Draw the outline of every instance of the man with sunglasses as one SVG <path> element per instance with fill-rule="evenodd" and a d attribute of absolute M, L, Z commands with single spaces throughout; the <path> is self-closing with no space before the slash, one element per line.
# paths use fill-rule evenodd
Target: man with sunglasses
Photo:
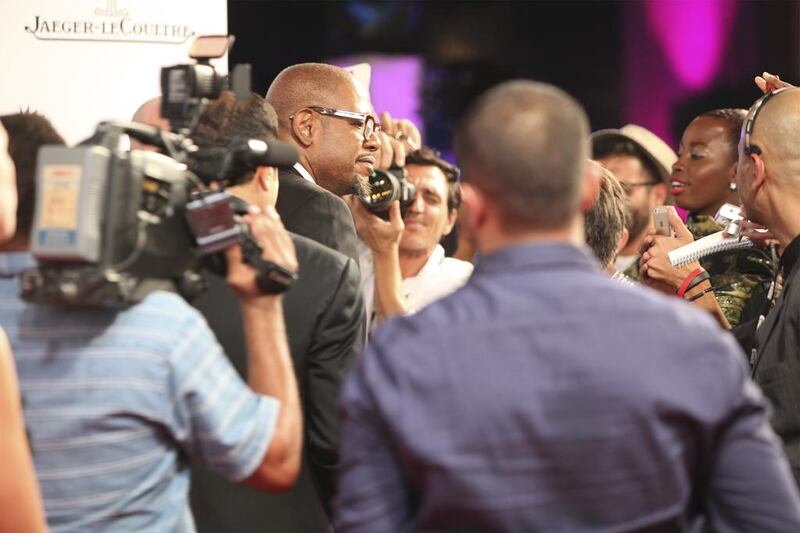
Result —
<path fill-rule="evenodd" d="M 653 227 L 652 212 L 654 207 L 667 204 L 670 199 L 669 190 L 671 166 L 678 159 L 673 150 L 657 136 L 643 127 L 629 124 L 619 129 L 604 129 L 591 134 L 593 158 L 611 171 L 620 181 L 627 196 L 631 216 L 628 242 L 620 251 L 614 263 L 615 269 L 634 279 L 640 280 L 638 263 L 639 257 L 639 249 L 648 229 Z"/>
<path fill-rule="evenodd" d="M 268 89 L 266 99 L 278 114 L 279 138 L 294 145 L 299 153 L 299 161 L 291 168 L 280 169 L 279 175 L 280 187 L 276 208 L 288 230 L 315 240 L 357 260 L 358 256 L 353 220 L 341 196 L 365 191 L 368 177 L 372 172 L 376 163 L 375 153 L 379 148 L 378 125 L 372 113 L 368 96 L 359 90 L 350 73 L 340 67 L 316 63 L 305 63 L 288 67 L 279 73 Z"/>

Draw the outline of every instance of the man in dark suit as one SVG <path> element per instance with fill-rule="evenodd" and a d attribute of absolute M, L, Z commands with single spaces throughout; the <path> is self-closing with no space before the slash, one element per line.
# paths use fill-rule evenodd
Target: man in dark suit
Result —
<path fill-rule="evenodd" d="M 199 532 L 294 531 L 326 531 L 328 527 L 328 506 L 333 493 L 338 457 L 338 422 L 335 408 L 340 384 L 350 364 L 363 344 L 363 305 L 360 295 L 358 269 L 354 260 L 303 237 L 292 235 L 298 259 L 300 278 L 284 297 L 284 311 L 287 333 L 300 391 L 305 430 L 305 466 L 294 488 L 289 493 L 267 495 L 240 485 L 228 482 L 202 466 L 193 470 L 191 501 Z M 241 315 L 232 292 L 226 288 L 224 279 L 211 275 L 209 279 L 210 288 L 192 303 L 203 314 L 237 371 L 246 378 L 246 349 L 241 331 Z"/>
<path fill-rule="evenodd" d="M 275 110 L 278 116 L 278 138 L 297 147 L 300 159 L 293 167 L 280 170 L 280 192 L 276 206 L 287 230 L 308 237 L 358 260 L 355 231 L 350 213 L 340 196 L 365 191 L 367 178 L 375 166 L 375 153 L 380 147 L 376 118 L 372 116 L 368 95 L 361 91 L 347 71 L 339 67 L 324 64 L 306 63 L 288 67 L 277 76 L 268 89 L 266 100 Z"/>
<path fill-rule="evenodd" d="M 302 236 L 292 235 L 298 259 L 300 278 L 284 297 L 284 312 L 289 342 L 297 376 L 304 416 L 305 464 L 298 483 L 291 492 L 272 498 L 232 485 L 205 469 L 199 468 L 193 473 L 192 504 L 199 531 L 248 531 L 268 528 L 273 531 L 324 531 L 328 529 L 327 511 L 333 490 L 338 457 L 338 427 L 336 415 L 336 401 L 340 384 L 349 365 L 364 345 L 364 316 L 357 263 L 349 257 Z M 274 112 L 261 97 L 254 95 L 247 101 L 239 101 L 229 92 L 210 106 L 197 128 L 194 139 L 199 146 L 225 146 L 233 139 L 255 138 L 269 143 L 275 139 L 276 118 Z M 192 302 L 205 317 L 237 371 L 246 376 L 246 347 L 243 339 L 239 311 L 231 304 L 233 296 L 220 278 L 209 276 L 209 290 Z M 248 203 L 264 207 L 275 205 L 279 189 L 276 168 L 259 167 L 246 183 L 228 188 L 229 192 Z"/>

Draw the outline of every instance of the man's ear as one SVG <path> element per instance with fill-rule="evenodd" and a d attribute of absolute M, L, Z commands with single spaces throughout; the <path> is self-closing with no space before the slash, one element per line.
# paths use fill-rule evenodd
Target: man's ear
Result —
<path fill-rule="evenodd" d="M 599 194 L 602 177 L 602 170 L 597 163 L 587 159 L 584 174 L 584 183 L 583 192 L 581 200 L 581 209 L 584 214 L 589 212 L 597 199 Z"/>
<path fill-rule="evenodd" d="M 477 188 L 469 183 L 462 183 L 462 202 L 466 209 L 466 220 L 470 231 L 474 236 L 485 223 L 487 215 L 487 200 L 485 195 Z"/>
<path fill-rule="evenodd" d="M 630 236 L 629 232 L 627 228 L 623 228 L 623 230 L 618 241 L 615 255 L 619 253 L 627 244 Z"/>
<path fill-rule="evenodd" d="M 308 147 L 313 143 L 315 131 L 319 126 L 319 122 L 315 121 L 314 112 L 309 109 L 302 109 L 295 113 L 294 117 L 290 122 L 290 127 L 292 135 L 299 144 L 303 147 Z"/>
<path fill-rule="evenodd" d="M 259 188 L 265 192 L 269 192 L 278 187 L 278 176 L 277 171 L 274 167 L 264 166 L 258 166 L 254 172 L 254 178 L 257 182 Z"/>
<path fill-rule="evenodd" d="M 751 188 L 751 194 L 755 194 L 758 189 L 765 185 L 767 178 L 766 167 L 764 161 L 759 154 L 750 154 L 750 157 L 753 162 L 753 180 Z"/>
<path fill-rule="evenodd" d="M 279 185 L 278 173 L 276 168 L 267 166 L 260 166 L 255 170 L 253 182 L 260 193 L 259 195 L 264 204 L 274 206 L 277 200 Z"/>

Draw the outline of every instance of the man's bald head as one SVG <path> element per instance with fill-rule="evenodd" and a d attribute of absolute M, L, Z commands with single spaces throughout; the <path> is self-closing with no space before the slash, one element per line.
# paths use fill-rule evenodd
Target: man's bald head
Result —
<path fill-rule="evenodd" d="M 170 130 L 170 124 L 168 120 L 161 117 L 161 97 L 154 97 L 143 103 L 135 112 L 132 118 L 134 122 L 145 124 L 157 127 L 163 130 Z M 137 150 L 146 150 L 157 151 L 156 147 L 146 145 L 135 139 L 131 138 L 131 148 Z"/>
<path fill-rule="evenodd" d="M 137 109 L 132 118 L 133 121 L 145 124 L 156 126 L 162 129 L 169 130 L 170 126 L 168 120 L 161 117 L 161 97 L 155 97 L 146 101 Z"/>
<path fill-rule="evenodd" d="M 305 63 L 291 66 L 281 71 L 271 84 L 266 95 L 266 100 L 275 110 L 278 115 L 280 129 L 288 129 L 289 116 L 304 107 L 315 106 L 335 108 L 341 108 L 346 105 L 343 101 L 351 100 L 355 94 L 356 99 L 361 95 L 350 73 L 344 69 L 336 66 L 318 63 Z M 344 109 L 350 111 L 355 111 L 355 109 Z"/>
<path fill-rule="evenodd" d="M 775 95 L 769 101 L 764 104 L 756 118 L 751 136 L 751 145 L 757 145 L 761 150 L 762 156 L 771 176 L 792 187 L 800 190 L 800 90 L 794 89 L 789 89 Z"/>
<path fill-rule="evenodd" d="M 518 80 L 504 83 L 490 90 L 473 105 L 457 130 L 455 141 L 456 154 L 462 168 L 465 182 L 471 182 L 488 196 L 500 209 L 509 224 L 534 229 L 550 229 L 564 227 L 579 213 L 583 178 L 589 151 L 589 129 L 587 117 L 578 102 L 555 86 L 530 81 Z"/>

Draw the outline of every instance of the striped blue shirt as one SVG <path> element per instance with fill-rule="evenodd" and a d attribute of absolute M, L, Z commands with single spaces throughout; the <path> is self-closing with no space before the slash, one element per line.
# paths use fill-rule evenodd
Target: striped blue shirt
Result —
<path fill-rule="evenodd" d="M 17 279 L 0 280 L 0 323 L 10 339 L 19 375 L 25 419 L 50 531 L 194 531 L 194 526 L 188 509 L 189 461 L 203 462 L 232 481 L 247 478 L 262 461 L 277 419 L 279 401 L 253 393 L 233 370 L 203 318 L 177 295 L 163 292 L 152 293 L 142 303 L 125 310 L 63 308 L 27 304 L 18 299 Z"/>

